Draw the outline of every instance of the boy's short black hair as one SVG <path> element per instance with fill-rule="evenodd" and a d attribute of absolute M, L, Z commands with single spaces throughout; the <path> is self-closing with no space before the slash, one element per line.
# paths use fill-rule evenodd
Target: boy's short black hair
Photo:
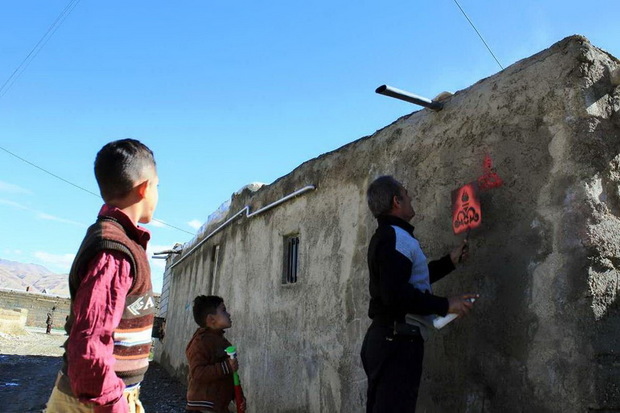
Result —
<path fill-rule="evenodd" d="M 156 165 L 152 151 L 146 146 L 137 140 L 131 139 L 124 139 L 111 142 L 107 144 L 98 152 L 95 162 L 95 174 L 100 190 L 101 195 L 104 201 L 108 201 L 118 199 L 127 195 L 145 176 L 145 171 L 151 168 L 155 171 Z"/>
<path fill-rule="evenodd" d="M 217 311 L 217 307 L 224 302 L 223 298 L 216 296 L 210 296 L 200 295 L 195 298 L 193 304 L 193 314 L 195 322 L 201 327 L 206 327 L 206 319 L 209 314 L 215 315 Z"/>

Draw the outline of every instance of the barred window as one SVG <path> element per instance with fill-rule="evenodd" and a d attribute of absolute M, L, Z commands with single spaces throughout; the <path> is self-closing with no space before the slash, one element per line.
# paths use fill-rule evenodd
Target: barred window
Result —
<path fill-rule="evenodd" d="M 299 234 L 295 235 L 284 237 L 284 268 L 282 280 L 283 284 L 291 284 L 297 282 L 299 263 Z"/>

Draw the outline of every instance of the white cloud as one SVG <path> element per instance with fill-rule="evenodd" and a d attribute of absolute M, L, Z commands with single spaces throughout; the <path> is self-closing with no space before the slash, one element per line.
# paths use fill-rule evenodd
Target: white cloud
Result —
<path fill-rule="evenodd" d="M 151 225 L 154 227 L 162 228 L 166 226 L 165 222 L 161 220 L 157 220 L 153 219 L 149 222 L 149 225 Z"/>
<path fill-rule="evenodd" d="M 29 195 L 33 193 L 29 190 L 24 188 L 17 185 L 16 185 L 2 181 L 0 181 L 0 192 L 3 192 L 17 194 L 27 194 Z"/>
<path fill-rule="evenodd" d="M 74 225 L 82 227 L 86 227 L 88 226 L 79 222 L 67 219 L 61 218 L 56 216 L 41 212 L 37 212 L 36 215 L 39 219 L 47 220 Z"/>
<path fill-rule="evenodd" d="M 157 252 L 168 250 L 172 249 L 172 245 L 164 245 L 148 244 L 147 249 L 147 254 L 151 255 Z"/>
<path fill-rule="evenodd" d="M 0 204 L 9 206 L 17 209 L 26 210 L 30 210 L 30 208 L 26 206 L 16 202 L 4 199 L 0 199 Z"/>
<path fill-rule="evenodd" d="M 43 265 L 49 268 L 54 271 L 60 271 L 58 272 L 68 273 L 70 269 L 72 263 L 75 257 L 75 254 L 54 254 L 41 251 L 37 251 L 33 253 L 33 256 L 41 261 Z"/>
<path fill-rule="evenodd" d="M 29 207 L 20 203 L 4 199 L 0 199 L 0 205 L 6 205 L 18 209 L 31 212 L 39 219 L 44 220 L 52 221 L 74 225 L 82 227 L 88 227 L 85 224 L 72 220 L 59 217 L 43 212 L 37 210 Z"/>
<path fill-rule="evenodd" d="M 151 266 L 152 272 L 157 272 L 154 270 L 158 270 L 163 273 L 165 269 L 166 264 L 166 260 L 162 259 L 150 259 L 149 261 Z"/>
<path fill-rule="evenodd" d="M 23 250 L 17 249 L 3 249 L 2 252 L 3 255 L 23 255 Z"/>
<path fill-rule="evenodd" d="M 188 222 L 187 221 L 187 225 L 196 230 L 197 230 L 201 227 L 203 223 L 200 221 L 196 219 L 195 219 Z"/>

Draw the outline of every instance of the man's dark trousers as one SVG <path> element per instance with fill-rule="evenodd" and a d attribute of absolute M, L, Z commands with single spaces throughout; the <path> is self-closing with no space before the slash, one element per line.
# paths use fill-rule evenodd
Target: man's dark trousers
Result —
<path fill-rule="evenodd" d="M 415 413 L 422 368 L 424 345 L 423 339 L 419 336 L 394 336 L 392 328 L 380 326 L 371 326 L 366 335 L 362 347 L 361 353 L 362 363 L 368 379 L 367 404 L 366 413 Z"/>

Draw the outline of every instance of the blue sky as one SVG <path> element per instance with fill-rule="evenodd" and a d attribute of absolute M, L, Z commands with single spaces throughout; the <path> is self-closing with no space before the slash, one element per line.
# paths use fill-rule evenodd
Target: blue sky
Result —
<path fill-rule="evenodd" d="M 9 88 L 0 91 L 0 147 L 89 191 L 98 192 L 92 169 L 95 154 L 106 142 L 121 138 L 139 138 L 155 152 L 160 178 L 160 201 L 155 217 L 184 230 L 151 225 L 153 250 L 190 240 L 196 223 L 201 223 L 239 188 L 253 181 L 270 183 L 307 160 L 374 132 L 418 107 L 373 93 L 383 83 L 431 98 L 443 91 L 457 91 L 501 70 L 453 1 L 331 1 L 290 2 L 134 1 L 81 1 Z M 102 201 L 0 150 L 0 258 L 41 264 L 56 272 L 66 272 L 88 225 L 93 222 Z M 459 0 L 504 67 L 548 47 L 570 34 L 581 34 L 615 56 L 620 56 L 620 1 L 577 2 L 573 0 L 501 2 Z M 69 1 L 2 1 L 0 17 L 0 85 L 7 81 Z M 162 260 L 153 262 L 154 288 L 161 289 Z"/>

